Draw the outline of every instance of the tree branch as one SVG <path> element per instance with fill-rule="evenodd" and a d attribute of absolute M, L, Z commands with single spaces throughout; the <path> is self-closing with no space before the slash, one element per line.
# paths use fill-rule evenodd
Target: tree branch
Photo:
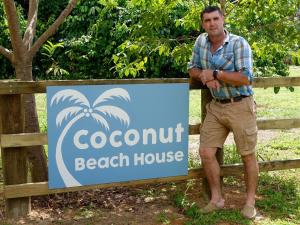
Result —
<path fill-rule="evenodd" d="M 38 0 L 30 0 L 29 4 L 28 17 L 26 30 L 24 35 L 23 40 L 25 47 L 29 50 L 32 44 L 36 31 L 37 18 L 38 10 Z"/>
<path fill-rule="evenodd" d="M 2 46 L 0 46 L 0 53 L 4 56 L 9 60 L 10 60 L 11 63 L 13 63 L 13 54 L 9 49 L 5 48 Z"/>
<path fill-rule="evenodd" d="M 5 0 L 3 1 L 5 10 L 7 16 L 8 26 L 10 34 L 11 42 L 14 54 L 17 57 L 22 56 L 24 52 L 23 53 L 24 48 L 21 36 L 19 21 L 15 4 L 13 0 Z"/>
<path fill-rule="evenodd" d="M 75 7 L 77 3 L 78 0 L 70 0 L 70 1 L 66 7 L 59 16 L 54 22 L 38 39 L 33 45 L 29 52 L 29 56 L 33 57 L 42 45 L 42 44 L 46 42 L 49 37 L 53 35 L 59 26 L 63 23 L 65 19 L 71 12 Z"/>

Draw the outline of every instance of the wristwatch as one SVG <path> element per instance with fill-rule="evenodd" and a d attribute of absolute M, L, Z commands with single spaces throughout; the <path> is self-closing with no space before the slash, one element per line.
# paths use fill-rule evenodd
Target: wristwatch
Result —
<path fill-rule="evenodd" d="M 220 70 L 214 70 L 213 72 L 213 76 L 216 81 L 218 79 L 217 75 L 218 77 L 219 71 Z"/>

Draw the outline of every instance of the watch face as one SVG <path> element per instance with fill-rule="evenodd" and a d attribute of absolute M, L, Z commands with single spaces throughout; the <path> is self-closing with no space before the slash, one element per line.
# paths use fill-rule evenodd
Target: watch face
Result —
<path fill-rule="evenodd" d="M 215 70 L 214 69 L 213 74 L 214 79 L 217 79 L 218 71 L 219 70 Z"/>

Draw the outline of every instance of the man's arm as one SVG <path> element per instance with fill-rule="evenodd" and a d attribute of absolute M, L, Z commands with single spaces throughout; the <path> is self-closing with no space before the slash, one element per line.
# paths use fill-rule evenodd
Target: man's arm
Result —
<path fill-rule="evenodd" d="M 249 85 L 250 83 L 248 77 L 241 72 L 231 72 L 220 70 L 219 72 L 218 70 L 217 80 L 223 81 L 224 83 L 228 83 L 233 85 L 236 86 Z M 213 74 L 213 70 L 207 69 L 209 70 L 202 70 L 198 68 L 193 68 L 189 70 L 189 74 L 191 78 L 201 81 L 204 84 L 213 80 L 214 80 Z"/>
<path fill-rule="evenodd" d="M 202 70 L 198 68 L 192 68 L 188 70 L 189 74 L 190 77 L 196 80 L 201 81 L 201 78 Z"/>
<path fill-rule="evenodd" d="M 225 82 L 223 83 L 228 83 L 232 85 L 237 86 L 249 85 L 250 83 L 248 76 L 244 75 L 242 71 L 238 72 L 230 72 L 222 70 L 221 69 L 218 73 L 217 78 L 219 80 Z"/>

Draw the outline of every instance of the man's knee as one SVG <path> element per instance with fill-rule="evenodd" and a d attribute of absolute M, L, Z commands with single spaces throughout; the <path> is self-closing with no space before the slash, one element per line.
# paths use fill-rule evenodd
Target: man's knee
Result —
<path fill-rule="evenodd" d="M 252 154 L 244 155 L 242 156 L 242 160 L 244 164 L 251 163 L 256 163 L 257 162 L 256 158 L 255 153 L 250 153 Z"/>
<path fill-rule="evenodd" d="M 202 160 L 210 160 L 215 158 L 215 153 L 216 155 L 217 148 L 208 148 L 204 147 L 199 149 L 199 154 Z"/>

